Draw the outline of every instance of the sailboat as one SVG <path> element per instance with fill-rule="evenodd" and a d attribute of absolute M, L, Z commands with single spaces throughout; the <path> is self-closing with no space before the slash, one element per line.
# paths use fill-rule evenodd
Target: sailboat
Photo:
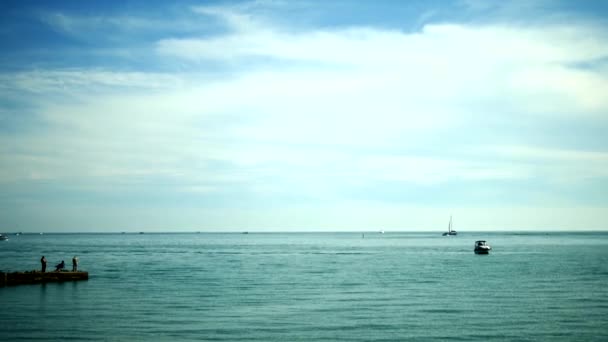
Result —
<path fill-rule="evenodd" d="M 448 227 L 448 231 L 443 233 L 442 236 L 446 236 L 457 235 L 457 233 L 456 231 L 452 229 L 452 216 L 450 216 L 450 219 Z"/>

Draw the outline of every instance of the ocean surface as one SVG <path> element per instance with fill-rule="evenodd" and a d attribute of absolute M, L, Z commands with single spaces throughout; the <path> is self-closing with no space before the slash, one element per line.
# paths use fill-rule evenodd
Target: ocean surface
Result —
<path fill-rule="evenodd" d="M 80 269 L 90 272 L 89 281 L 0 288 L 0 340 L 87 341 L 417 341 L 608 341 L 608 233 L 461 233 L 457 236 L 443 237 L 439 233 L 358 233 L 323 233 L 77 234 L 11 235 L 9 241 L 0 241 L 0 271 L 18 271 L 38 269 L 40 256 L 45 255 L 51 268 L 63 259 L 70 269 L 73 255 L 80 258 Z M 490 255 L 474 255 L 473 244 L 476 239 L 486 239 L 493 249 Z"/>

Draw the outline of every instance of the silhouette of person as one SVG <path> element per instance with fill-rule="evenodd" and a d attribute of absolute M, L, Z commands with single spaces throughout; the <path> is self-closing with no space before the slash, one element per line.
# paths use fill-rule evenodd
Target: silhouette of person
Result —
<path fill-rule="evenodd" d="M 60 264 L 56 265 L 56 267 L 55 271 L 60 271 L 60 270 L 65 268 L 65 263 L 62 259 L 62 262 Z"/>
<path fill-rule="evenodd" d="M 72 264 L 73 266 L 72 271 L 75 272 L 77 271 L 78 267 L 78 259 L 75 255 L 72 260 Z"/>
<path fill-rule="evenodd" d="M 47 261 L 45 257 L 46 256 L 42 256 L 41 261 L 40 259 L 41 265 L 41 272 L 45 273 L 44 272 L 46 271 Z"/>

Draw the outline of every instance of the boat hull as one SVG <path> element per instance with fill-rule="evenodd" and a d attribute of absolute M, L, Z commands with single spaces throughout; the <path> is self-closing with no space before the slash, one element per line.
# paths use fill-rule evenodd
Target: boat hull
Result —
<path fill-rule="evenodd" d="M 491 249 L 485 249 L 475 248 L 474 251 L 475 254 L 489 254 L 490 250 Z"/>

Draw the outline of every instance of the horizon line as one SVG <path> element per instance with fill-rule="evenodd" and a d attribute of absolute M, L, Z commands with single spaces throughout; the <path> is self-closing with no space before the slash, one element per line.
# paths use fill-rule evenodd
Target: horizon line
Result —
<path fill-rule="evenodd" d="M 225 231 L 217 230 L 201 230 L 167 231 L 145 230 L 126 230 L 124 231 L 21 231 L 5 232 L 0 234 L 17 235 L 33 235 L 56 234 L 129 234 L 133 235 L 146 234 L 270 234 L 274 233 L 285 234 L 328 233 L 363 233 L 380 234 L 378 235 L 393 233 L 441 233 L 444 231 L 438 230 L 229 230 Z M 608 233 L 608 229 L 555 229 L 551 230 L 545 229 L 500 229 L 496 230 L 458 230 L 458 234 L 477 233 L 573 233 L 599 233 L 604 232 Z"/>

